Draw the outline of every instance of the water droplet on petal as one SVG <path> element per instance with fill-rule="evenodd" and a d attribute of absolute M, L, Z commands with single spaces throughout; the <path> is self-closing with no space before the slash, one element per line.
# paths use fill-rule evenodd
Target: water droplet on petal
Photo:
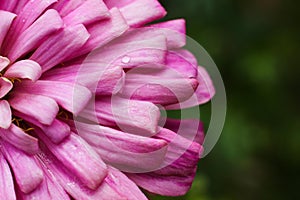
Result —
<path fill-rule="evenodd" d="M 131 58 L 127 56 L 124 56 L 122 59 L 122 63 L 127 64 L 130 62 Z"/>

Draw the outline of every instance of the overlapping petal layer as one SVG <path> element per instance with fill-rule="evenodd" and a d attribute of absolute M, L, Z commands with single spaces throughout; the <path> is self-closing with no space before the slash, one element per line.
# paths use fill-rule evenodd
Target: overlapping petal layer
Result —
<path fill-rule="evenodd" d="M 197 61 L 190 52 L 180 49 L 186 44 L 185 21 L 181 19 L 149 25 L 149 23 L 164 17 L 167 13 L 157 0 L 2 0 L 0 6 L 0 191 L 0 199 L 14 200 L 19 199 L 79 199 L 101 199 L 105 200 L 134 199 L 138 200 L 147 199 L 139 187 L 156 194 L 171 196 L 183 195 L 189 190 L 195 175 L 198 161 L 202 151 L 203 133 L 203 125 L 197 120 L 186 120 L 182 121 L 167 119 L 165 124 L 161 124 L 162 118 L 160 109 L 180 109 L 202 104 L 210 100 L 215 92 L 212 82 L 204 68 L 198 66 Z"/>

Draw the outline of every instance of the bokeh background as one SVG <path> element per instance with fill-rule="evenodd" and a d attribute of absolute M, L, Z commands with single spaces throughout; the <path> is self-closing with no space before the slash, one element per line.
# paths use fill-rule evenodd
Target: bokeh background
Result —
<path fill-rule="evenodd" d="M 154 200 L 162 199 L 201 200 L 270 199 L 274 200 L 291 199 L 300 199 L 300 105 L 300 77 L 300 54 L 300 1 L 293 0 L 160 0 L 168 11 L 167 19 L 183 18 L 187 20 L 188 35 L 200 43 L 210 54 L 216 63 L 223 77 L 227 92 L 228 108 L 226 123 L 221 137 L 213 151 L 205 158 L 200 161 L 197 176 L 190 192 L 185 197 L 172 198 L 153 196 L 149 197 Z M 209 110 L 210 104 L 202 106 L 203 111 Z M 203 117 L 205 124 L 209 123 L 208 117 Z"/>

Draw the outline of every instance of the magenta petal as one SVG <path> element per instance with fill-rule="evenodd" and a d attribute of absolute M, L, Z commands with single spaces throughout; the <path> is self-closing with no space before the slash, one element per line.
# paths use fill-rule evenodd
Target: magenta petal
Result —
<path fill-rule="evenodd" d="M 165 164 L 167 166 L 153 172 L 142 174 L 128 174 L 129 178 L 130 178 L 137 184 L 141 187 L 151 192 L 162 195 L 167 196 L 180 196 L 185 194 L 189 190 L 194 179 L 197 167 L 197 163 L 199 159 L 200 152 L 202 151 L 202 147 L 197 143 L 188 140 L 180 136 L 169 130 L 165 129 L 161 129 L 161 130 L 155 137 L 162 139 L 169 142 L 168 150 L 166 155 Z"/>
<path fill-rule="evenodd" d="M 167 106 L 166 109 L 171 110 L 178 109 L 182 109 L 200 105 L 206 103 L 212 99 L 216 92 L 214 86 L 210 77 L 206 70 L 202 67 L 198 67 L 198 73 L 197 80 L 199 83 L 198 87 L 193 96 L 189 99 L 183 102 L 180 103 L 182 104 L 176 104 Z"/>
<path fill-rule="evenodd" d="M 79 135 L 83 138 L 100 154 L 102 159 L 116 167 L 123 170 L 130 171 L 135 170 L 139 171 L 152 170 L 157 169 L 161 164 L 165 156 L 166 148 L 167 143 L 163 140 L 144 137 L 126 133 L 113 129 L 97 125 L 93 125 L 82 123 L 77 122 L 76 127 Z"/>
<path fill-rule="evenodd" d="M 11 81 L 6 78 L 2 77 L 0 77 L 0 99 L 3 98 L 6 94 L 7 96 L 8 91 L 9 93 L 13 87 L 13 85 Z"/>
<path fill-rule="evenodd" d="M 10 60 L 8 58 L 0 56 L 0 71 L 4 70 L 10 63 Z"/>
<path fill-rule="evenodd" d="M 124 174 L 117 169 L 110 167 L 109 170 L 108 177 L 107 175 L 106 181 L 109 186 L 119 193 L 124 197 L 126 197 L 126 199 L 135 200 L 147 200 L 147 198 L 141 191 L 133 181 L 132 181 Z"/>
<path fill-rule="evenodd" d="M 57 144 L 61 142 L 71 134 L 70 127 L 65 123 L 57 119 L 54 119 L 53 123 L 50 125 L 44 125 L 39 122 L 31 117 L 27 115 L 20 112 L 14 111 L 14 115 L 19 117 L 32 124 L 35 126 L 39 127 L 44 133 L 53 143 Z"/>
<path fill-rule="evenodd" d="M 11 172 L 9 166 L 7 162 L 3 156 L 1 152 L 0 153 L 0 199 L 11 200 L 16 200 L 16 196 L 15 193 L 13 180 Z"/>
<path fill-rule="evenodd" d="M 38 80 L 41 75 L 41 68 L 39 64 L 31 60 L 23 60 L 19 61 L 10 66 L 8 70 L 6 71 L 4 75 L 9 78 L 16 78 L 29 79 L 33 81 L 34 81 Z"/>
<path fill-rule="evenodd" d="M 55 9 L 59 12 L 60 16 L 64 17 L 70 13 L 75 10 L 79 7 L 85 2 L 88 0 L 71 0 L 73 1 L 67 0 L 60 0 L 52 7 Z"/>
<path fill-rule="evenodd" d="M 102 0 L 88 0 L 90 1 L 86 1 L 83 3 L 78 7 L 63 18 L 65 25 L 69 26 L 70 25 L 82 24 L 87 25 L 94 22 L 107 18 L 109 18 L 109 14 L 108 9 Z"/>
<path fill-rule="evenodd" d="M 105 163 L 103 162 L 98 154 L 83 140 L 76 134 L 72 134 L 62 142 L 59 144 L 55 144 L 50 141 L 44 134 L 35 130 L 49 149 L 57 158 L 59 160 L 83 182 L 85 185 L 91 189 L 96 189 L 101 183 L 106 176 L 107 175 L 107 171 Z"/>
<path fill-rule="evenodd" d="M 60 184 L 73 198 L 83 200 L 89 199 L 102 200 L 100 199 L 107 200 L 126 200 L 127 198 L 120 196 L 120 194 L 112 188 L 106 183 L 106 178 L 102 183 L 96 190 L 92 190 L 88 188 L 73 175 L 73 173 L 66 169 L 47 149 L 43 149 L 43 153 L 39 154 L 39 157 L 42 162 L 46 165 L 50 172 L 50 173 L 54 174 L 56 178 Z"/>
<path fill-rule="evenodd" d="M 186 33 L 185 26 L 186 28 L 185 20 L 181 19 L 177 19 L 179 20 L 173 20 L 165 22 L 154 24 L 149 27 L 152 27 L 156 29 L 154 30 L 159 30 L 163 32 L 166 35 L 168 46 L 171 50 L 172 49 L 182 48 L 186 43 Z"/>
<path fill-rule="evenodd" d="M 45 37 L 48 36 L 53 33 L 59 29 L 63 26 L 63 21 L 55 10 L 49 9 L 51 10 L 48 10 L 40 17 L 29 27 L 26 30 L 16 37 L 16 40 L 12 41 L 11 40 L 10 46 L 11 44 L 10 48 L 6 50 L 6 53 L 11 60 L 14 61 L 16 60 L 27 53 L 38 47 L 43 40 L 45 40 Z"/>
<path fill-rule="evenodd" d="M 16 5 L 18 2 L 18 0 L 2 0 L 0 6 L 0 10 L 13 11 L 16 6 Z"/>
<path fill-rule="evenodd" d="M 134 29 L 129 31 L 105 46 L 104 48 L 101 48 L 95 51 L 88 57 L 87 62 L 99 62 L 109 66 L 110 65 L 119 65 L 125 68 L 128 68 L 132 66 L 137 66 L 151 63 L 152 65 L 159 64 L 163 64 L 165 60 L 165 53 L 167 49 L 166 38 L 160 31 L 155 32 L 148 29 L 140 28 L 142 29 Z M 149 39 L 145 40 L 146 37 L 149 37 Z"/>
<path fill-rule="evenodd" d="M 160 4 L 157 0 L 136 0 L 129 3 L 123 7 L 120 7 L 120 10 L 125 18 L 129 25 L 133 27 L 139 27 L 143 25 L 159 19 L 165 16 L 166 15 L 166 11 L 165 10 Z"/>
<path fill-rule="evenodd" d="M 116 8 L 114 8 L 110 10 L 110 19 L 99 21 L 101 22 L 96 22 L 87 26 L 87 29 L 90 34 L 90 37 L 86 43 L 80 50 L 68 58 L 70 59 L 88 53 L 108 43 L 114 39 L 115 39 L 121 35 L 126 31 L 130 28 L 129 27 L 126 22 L 119 10 Z"/>
<path fill-rule="evenodd" d="M 1 18 L 0 25 L 1 29 L 0 30 L 0 48 L 1 46 L 3 41 L 10 27 L 13 20 L 16 16 L 15 14 L 5 11 L 4 11 L 0 9 L 0 20 Z M 1 72 L 1 67 L 0 70 Z M 2 2 L 1 3 L 2 5 Z"/>
<path fill-rule="evenodd" d="M 42 124 L 51 125 L 57 114 L 59 110 L 59 108 L 55 100 L 45 96 L 26 93 L 17 93 L 15 92 L 10 96 L 9 101 L 10 105 L 15 109 L 20 112 L 32 117 L 37 120 Z"/>
<path fill-rule="evenodd" d="M 9 103 L 5 100 L 0 100 L 0 129 L 3 128 L 3 129 L 7 129 L 9 128 L 11 124 L 12 116 L 11 109 Z"/>
<path fill-rule="evenodd" d="M 26 200 L 40 199 L 45 200 L 70 200 L 70 198 L 59 183 L 58 183 L 53 174 L 50 173 L 48 169 L 45 168 L 47 167 L 41 166 L 43 170 L 44 174 L 44 179 L 42 183 L 32 192 L 28 194 L 25 194 L 20 191 L 19 190 L 18 197 L 19 199 Z"/>
<path fill-rule="evenodd" d="M 64 61 L 68 57 L 79 50 L 86 42 L 90 36 L 85 27 L 81 24 L 64 28 L 62 31 L 51 37 L 44 42 L 38 48 L 33 54 L 30 59 L 35 61 L 39 63 L 42 67 L 42 71 L 44 72 L 50 69 L 56 65 Z M 48 50 L 51 49 L 51 51 Z"/>
<path fill-rule="evenodd" d="M 27 1 L 27 3 L 23 8 L 18 15 L 18 16 L 14 21 L 6 37 L 4 45 L 4 52 L 10 48 L 12 44 L 11 41 L 15 41 L 17 37 L 33 23 L 44 11 L 44 10 L 52 4 L 56 2 L 58 0 L 46 0 L 48 1 L 42 0 L 36 0 L 32 1 Z"/>
<path fill-rule="evenodd" d="M 95 105 L 90 105 L 86 108 L 80 114 L 80 116 L 95 122 L 99 121 L 100 124 L 110 126 L 115 126 L 125 132 L 134 133 L 140 135 L 153 136 L 157 131 L 158 121 L 160 117 L 160 113 L 159 108 L 150 102 L 131 100 L 116 97 L 112 98 L 102 97 L 97 99 L 96 100 Z"/>
<path fill-rule="evenodd" d="M 168 51 L 166 58 L 166 63 L 167 67 L 177 72 L 181 75 L 188 78 L 197 78 L 198 73 L 197 68 L 196 66 L 184 57 L 182 57 L 181 52 L 175 51 Z"/>
<path fill-rule="evenodd" d="M 8 161 L 14 173 L 14 176 L 17 183 L 21 191 L 25 193 L 29 193 L 31 192 L 39 186 L 43 180 L 43 173 L 39 166 L 38 166 L 34 157 L 28 155 L 23 152 L 18 150 L 9 144 L 5 142 L 2 142 L 2 147 L 1 149 L 5 157 Z"/>
<path fill-rule="evenodd" d="M 172 119 L 167 119 L 166 122 L 165 127 L 169 129 L 183 137 L 191 141 L 194 141 L 200 144 L 203 144 L 204 138 L 204 130 L 203 123 L 197 119 L 185 119 L 180 120 Z"/>
<path fill-rule="evenodd" d="M 174 69 L 164 68 L 166 69 L 152 69 L 148 66 L 144 66 L 132 71 L 131 71 L 126 74 L 125 84 L 121 91 L 122 97 L 130 98 L 138 100 L 149 101 L 156 104 L 165 105 L 173 104 L 179 102 L 183 102 L 191 97 L 198 86 L 198 81 L 194 78 L 188 78 Z"/>
<path fill-rule="evenodd" d="M 38 80 L 37 82 L 33 83 L 28 81 L 24 81 L 20 84 L 15 86 L 14 92 L 19 92 L 24 93 L 24 92 L 33 94 L 47 96 L 55 100 L 62 107 L 76 115 L 86 106 L 92 95 L 90 91 L 86 88 L 78 84 L 69 83 L 65 82 L 51 81 Z"/>
<path fill-rule="evenodd" d="M 6 129 L 0 129 L 0 135 L 2 138 L 4 140 L 8 142 L 12 145 L 21 150 L 29 154 L 35 154 L 39 151 L 38 140 L 35 138 L 31 136 L 26 133 L 20 128 L 13 124 L 12 124 L 9 129 L 5 130 Z"/>
<path fill-rule="evenodd" d="M 52 69 L 43 74 L 42 79 L 46 80 L 67 82 L 76 83 L 86 87 L 91 91 L 94 91 L 96 95 L 107 95 L 116 94 L 122 87 L 124 82 L 125 74 L 123 70 L 120 66 L 113 66 L 109 67 L 103 66 L 99 66 L 103 63 L 87 63 L 85 62 L 81 64 L 71 64 L 70 66 L 66 66 L 59 68 Z"/>

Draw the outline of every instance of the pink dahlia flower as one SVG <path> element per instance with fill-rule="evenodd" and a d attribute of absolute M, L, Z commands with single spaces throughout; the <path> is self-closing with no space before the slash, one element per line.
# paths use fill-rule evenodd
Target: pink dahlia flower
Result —
<path fill-rule="evenodd" d="M 162 6 L 155 0 L 1 0 L 0 9 L 0 161 L 0 200 L 23 199 L 81 199 L 111 200 L 120 199 L 146 199 L 140 188 L 155 194 L 170 196 L 183 195 L 189 190 L 196 172 L 197 163 L 202 149 L 203 131 L 197 120 L 162 120 L 160 109 L 179 109 L 198 105 L 209 101 L 215 92 L 207 72 L 197 65 L 195 58 L 188 51 L 180 49 L 185 45 L 185 20 L 177 20 L 148 25 L 152 21 L 162 18 L 166 13 Z M 182 124 L 184 134 L 177 133 Z M 191 127 L 196 124 L 196 133 Z"/>

